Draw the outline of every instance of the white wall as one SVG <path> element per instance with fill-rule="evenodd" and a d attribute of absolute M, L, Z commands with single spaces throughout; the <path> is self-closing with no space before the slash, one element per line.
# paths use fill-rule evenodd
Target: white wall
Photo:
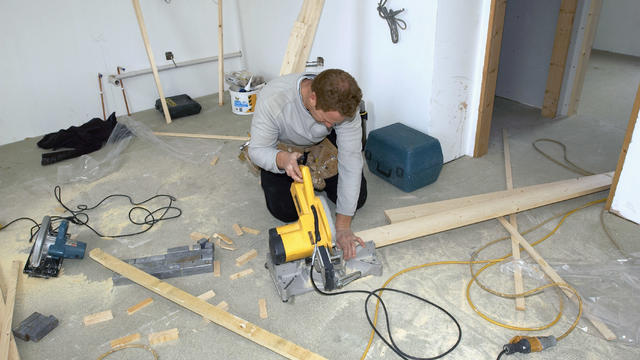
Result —
<path fill-rule="evenodd" d="M 538 108 L 542 107 L 558 16 L 561 0 L 508 0 L 506 9 L 498 76 L 496 88 L 496 95 Z"/>
<path fill-rule="evenodd" d="M 640 32 L 640 1 L 636 0 L 604 0 L 603 4 L 595 40 L 593 48 L 601 50 L 636 56 L 640 56 L 640 42 L 637 37 Z"/>
<path fill-rule="evenodd" d="M 640 224 L 640 191 L 637 189 L 640 182 L 640 115 L 635 126 L 626 156 L 623 168 L 621 172 L 616 190 L 611 206 L 611 210 L 623 217 L 636 223 Z"/>
<path fill-rule="evenodd" d="M 148 61 L 131 1 L 82 0 L 34 1 L 7 0 L 2 2 L 0 14 L 0 48 L 4 52 L 0 59 L 0 68 L 4 69 L 0 89 L 0 124 L 3 130 L 0 134 L 0 145 L 84 123 L 94 117 L 102 117 L 96 73 L 114 74 L 118 65 L 131 71 L 150 67 Z M 164 59 L 164 51 L 173 51 L 177 62 L 217 55 L 217 4 L 211 0 L 172 1 L 168 4 L 160 0 L 141 0 L 141 5 L 155 59 L 158 65 L 170 63 Z M 160 76 L 166 96 L 184 93 L 197 97 L 217 92 L 217 62 L 161 72 Z M 152 108 L 158 96 L 153 78 L 151 74 L 124 80 L 131 112 Z M 223 9 L 225 34 L 224 47 L 227 53 L 241 50 L 236 0 L 225 0 Z M 126 114 L 121 91 L 103 79 L 105 100 L 108 112 L 115 111 L 117 115 Z M 242 58 L 225 61 L 225 70 L 236 70 L 243 67 Z M 159 113 L 158 121 L 165 121 Z"/>
<path fill-rule="evenodd" d="M 392 44 L 386 22 L 378 16 L 375 1 L 350 1 L 326 0 L 309 59 L 319 56 L 325 57 L 325 68 L 342 68 L 354 75 L 363 90 L 369 113 L 368 131 L 397 122 L 400 122 L 438 138 L 442 144 L 445 161 L 472 154 L 475 128 L 479 101 L 480 77 L 484 53 L 488 12 L 490 0 L 474 1 L 454 0 L 432 0 L 416 2 L 388 2 L 387 7 L 397 9 L 403 6 L 407 9 L 398 17 L 408 22 L 407 30 L 400 30 L 399 43 Z M 241 0 L 238 4 L 243 36 L 244 50 L 249 70 L 264 75 L 267 80 L 278 76 L 292 26 L 300 10 L 301 1 L 287 0 L 265 2 L 257 0 Z M 265 27 L 264 20 L 278 18 Z"/>

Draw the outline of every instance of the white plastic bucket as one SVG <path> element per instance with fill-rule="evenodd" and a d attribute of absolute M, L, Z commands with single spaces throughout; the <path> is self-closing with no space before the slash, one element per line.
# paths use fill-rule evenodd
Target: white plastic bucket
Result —
<path fill-rule="evenodd" d="M 230 94 L 232 110 L 233 114 L 244 115 L 249 115 L 253 114 L 256 106 L 257 96 L 259 89 L 251 91 L 245 92 L 238 92 L 229 90 Z"/>

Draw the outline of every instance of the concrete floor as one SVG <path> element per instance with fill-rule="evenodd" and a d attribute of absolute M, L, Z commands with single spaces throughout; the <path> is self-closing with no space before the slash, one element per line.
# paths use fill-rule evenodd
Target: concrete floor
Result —
<path fill-rule="evenodd" d="M 267 229 L 282 224 L 268 215 L 258 180 L 237 158 L 239 141 L 168 139 L 168 143 L 204 154 L 208 161 L 194 164 L 167 154 L 157 145 L 136 138 L 119 157 L 117 170 L 93 182 L 62 184 L 62 198 L 68 205 L 93 204 L 111 193 L 131 194 L 138 201 L 156 194 L 172 194 L 183 216 L 157 224 L 151 231 L 128 239 L 102 239 L 83 227 L 72 225 L 70 230 L 91 249 L 100 248 L 122 259 L 165 253 L 167 248 L 193 243 L 188 234 L 194 231 L 205 233 L 221 232 L 230 236 L 238 246 L 236 251 L 217 250 L 216 257 L 222 262 L 222 278 L 206 274 L 172 279 L 168 282 L 196 296 L 213 288 L 217 296 L 208 301 L 214 304 L 224 300 L 230 305 L 230 312 L 329 359 L 356 359 L 363 353 L 370 330 L 363 312 L 363 295 L 328 297 L 308 293 L 289 303 L 281 303 L 263 263 L 267 250 Z M 640 75 L 640 59 L 596 53 L 592 56 L 579 116 L 554 121 L 540 118 L 539 111 L 504 99 L 497 98 L 489 153 L 480 159 L 462 158 L 446 164 L 437 183 L 407 194 L 365 171 L 369 186 L 369 200 L 353 221 L 355 231 L 386 224 L 382 210 L 403 206 L 505 189 L 501 128 L 509 129 L 514 186 L 518 187 L 571 178 L 576 175 L 552 163 L 534 151 L 530 142 L 539 137 L 551 137 L 567 143 L 571 160 L 594 172 L 614 171 Z M 280 359 L 279 355 L 242 338 L 137 285 L 112 286 L 112 272 L 87 257 L 82 260 L 65 260 L 63 276 L 48 280 L 20 277 L 14 316 L 14 325 L 35 311 L 59 318 L 60 326 L 38 343 L 17 341 L 23 359 L 94 359 L 109 349 L 109 341 L 138 331 L 146 345 L 148 334 L 178 327 L 181 339 L 154 347 L 162 359 Z M 505 341 L 522 332 L 509 330 L 488 323 L 473 312 L 465 299 L 465 287 L 470 278 L 467 265 L 445 265 L 411 272 L 393 281 L 392 286 L 421 295 L 449 310 L 462 326 L 462 341 L 447 359 L 495 359 Z M 25 215 L 40 221 L 43 215 L 60 215 L 52 190 L 58 182 L 57 166 L 39 166 L 41 150 L 36 147 L 37 137 L 0 147 L 0 223 Z M 347 289 L 376 289 L 393 273 L 413 265 L 443 260 L 468 260 L 471 253 L 490 240 L 507 235 L 496 220 L 477 224 L 379 249 L 385 275 L 357 281 Z M 602 232 L 598 218 L 602 205 L 596 205 L 572 215 L 554 236 L 537 247 L 549 263 L 602 263 L 621 256 Z M 396 340 L 404 350 L 415 356 L 433 356 L 454 344 L 455 328 L 441 314 L 405 298 L 389 294 L 388 302 Z M 246 135 L 251 118 L 232 114 L 228 105 L 219 109 L 216 95 L 201 99 L 203 113 L 166 124 L 155 109 L 134 114 L 135 119 L 158 131 Z M 561 359 L 639 359 L 640 348 L 606 341 L 599 336 L 577 329 L 551 350 L 531 355 L 515 355 L 510 358 Z M 554 290 L 528 300 L 529 311 L 515 312 L 512 301 L 496 298 L 474 287 L 470 293 L 478 306 L 495 318 L 527 326 L 548 323 L 555 315 L 558 307 Z M 11 259 L 25 261 L 31 246 L 27 242 L 30 225 L 23 221 L 1 232 L 0 278 L 6 285 Z M 135 231 L 127 222 L 128 204 L 114 199 L 91 213 L 90 224 L 103 233 L 115 234 Z M 604 192 L 524 212 L 517 218 L 523 230 L 551 216 L 608 195 Z M 640 251 L 637 226 L 609 214 L 605 219 L 623 249 L 631 254 Z M 511 278 L 496 267 L 483 277 L 485 283 L 500 291 L 512 292 Z M 86 328 L 81 321 L 85 315 L 111 309 L 115 319 Z M 575 309 L 569 308 L 558 324 L 540 335 L 561 335 L 574 319 Z M 367 359 L 394 359 L 398 357 L 376 339 Z M 235 236 L 231 226 L 236 222 L 263 231 L 258 235 Z M 152 357 L 137 349 L 114 354 L 110 359 L 144 359 Z M 254 247 L 260 256 L 239 269 L 234 259 Z M 502 243 L 482 253 L 481 258 L 490 258 L 510 252 L 510 244 Z M 128 317 L 125 309 L 150 296 L 154 304 Z M 255 269 L 254 274 L 231 282 L 228 275 L 248 267 Z M 259 318 L 258 298 L 266 298 L 269 318 Z M 533 241 L 552 229 L 550 223 L 527 237 Z M 221 160 L 213 167 L 208 163 L 215 151 Z M 578 328 L 589 329 L 587 321 L 582 319 Z M 537 282 L 527 277 L 526 282 L 530 287 Z"/>

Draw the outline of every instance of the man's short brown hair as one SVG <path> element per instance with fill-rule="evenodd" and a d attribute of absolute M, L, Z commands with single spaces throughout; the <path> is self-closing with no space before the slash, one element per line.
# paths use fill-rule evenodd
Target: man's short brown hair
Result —
<path fill-rule="evenodd" d="M 318 74 L 313 80 L 311 87 L 312 91 L 316 94 L 316 109 L 324 111 L 338 111 L 342 116 L 350 117 L 354 116 L 362 98 L 362 92 L 354 78 L 345 71 L 337 69 L 328 69 Z"/>

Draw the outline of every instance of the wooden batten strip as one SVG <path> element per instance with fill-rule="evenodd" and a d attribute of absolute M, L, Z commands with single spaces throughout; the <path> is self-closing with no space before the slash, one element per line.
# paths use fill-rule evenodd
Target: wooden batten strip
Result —
<path fill-rule="evenodd" d="M 131 315 L 145 307 L 149 305 L 153 302 L 153 299 L 149 297 L 143 300 L 139 303 L 127 309 L 128 316 L 129 315 Z"/>

